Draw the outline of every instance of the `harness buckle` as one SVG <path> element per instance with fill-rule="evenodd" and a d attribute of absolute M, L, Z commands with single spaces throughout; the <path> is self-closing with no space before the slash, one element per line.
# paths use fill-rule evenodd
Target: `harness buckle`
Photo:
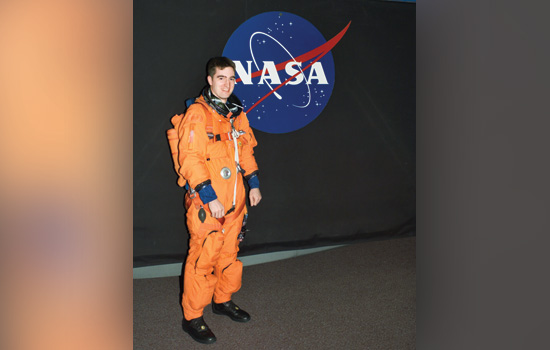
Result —
<path fill-rule="evenodd" d="M 247 132 L 240 130 L 241 131 L 237 131 L 237 130 L 233 128 L 231 132 L 231 136 L 235 139 L 238 139 L 240 136 L 245 134 Z"/>

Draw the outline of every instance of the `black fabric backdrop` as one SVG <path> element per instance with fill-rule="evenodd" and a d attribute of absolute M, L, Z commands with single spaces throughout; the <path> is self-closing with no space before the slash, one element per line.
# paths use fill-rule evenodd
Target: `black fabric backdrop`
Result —
<path fill-rule="evenodd" d="M 251 17 L 264 12 L 281 11 L 293 13 L 311 22 L 328 41 L 352 21 L 350 28 L 332 51 L 335 64 L 336 80 L 330 101 L 322 113 L 310 124 L 299 130 L 284 134 L 271 134 L 254 130 L 259 144 L 254 151 L 261 171 L 260 177 L 263 200 L 258 207 L 250 208 L 249 231 L 241 246 L 241 255 L 245 255 L 415 234 L 415 3 L 349 0 L 304 2 L 292 0 L 248 1 L 157 1 L 135 0 L 134 7 L 134 267 L 185 261 L 188 240 L 183 203 L 184 190 L 178 187 L 165 132 L 171 126 L 170 117 L 183 111 L 185 98 L 196 96 L 205 83 L 205 63 L 210 57 L 220 55 L 228 39 L 237 27 Z"/>

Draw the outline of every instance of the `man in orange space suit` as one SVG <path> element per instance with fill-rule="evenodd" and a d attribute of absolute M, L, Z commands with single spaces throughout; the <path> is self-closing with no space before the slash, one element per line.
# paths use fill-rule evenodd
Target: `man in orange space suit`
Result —
<path fill-rule="evenodd" d="M 250 206 L 256 206 L 262 198 L 259 188 L 258 169 L 253 150 L 257 143 L 247 118 L 237 97 L 232 94 L 236 82 L 234 62 L 224 57 L 216 57 L 209 60 L 207 67 L 207 78 L 208 84 L 184 115 L 173 116 L 172 122 L 178 134 L 177 168 L 179 176 L 178 184 L 188 189 L 185 200 L 187 212 L 187 224 L 190 235 L 189 249 L 184 271 L 184 287 L 182 302 L 184 314 L 183 329 L 200 343 L 212 343 L 216 341 L 215 336 L 203 319 L 203 309 L 212 302 L 213 313 L 229 316 L 233 321 L 244 322 L 250 321 L 250 315 L 234 304 L 230 297 L 241 288 L 242 264 L 237 258 L 238 246 L 242 236 L 241 230 L 247 214 L 243 176 L 250 188 L 249 195 Z"/>

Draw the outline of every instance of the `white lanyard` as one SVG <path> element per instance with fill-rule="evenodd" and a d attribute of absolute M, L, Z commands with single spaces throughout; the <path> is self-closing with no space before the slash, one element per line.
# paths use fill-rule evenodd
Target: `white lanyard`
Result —
<path fill-rule="evenodd" d="M 242 170 L 240 166 L 239 161 L 238 147 L 237 140 L 241 135 L 245 133 L 244 131 L 237 131 L 234 127 L 233 123 L 235 119 L 230 119 L 231 126 L 232 128 L 231 135 L 233 139 L 235 156 L 234 157 L 236 168 L 235 180 L 234 189 L 234 193 L 232 205 L 234 209 L 236 203 L 237 181 L 237 176 L 241 171 Z"/>

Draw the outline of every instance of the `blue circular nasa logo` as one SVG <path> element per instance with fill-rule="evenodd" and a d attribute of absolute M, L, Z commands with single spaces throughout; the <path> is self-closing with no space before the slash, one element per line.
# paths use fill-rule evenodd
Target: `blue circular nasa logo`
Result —
<path fill-rule="evenodd" d="M 335 71 L 333 58 L 330 50 L 341 37 L 327 41 L 319 31 L 308 21 L 296 15 L 285 12 L 268 12 L 254 16 L 239 26 L 229 39 L 223 51 L 223 55 L 233 60 L 236 65 L 237 83 L 235 87 L 235 93 L 242 102 L 251 126 L 256 129 L 270 133 L 288 133 L 304 127 L 318 117 L 329 101 L 335 81 Z"/>

